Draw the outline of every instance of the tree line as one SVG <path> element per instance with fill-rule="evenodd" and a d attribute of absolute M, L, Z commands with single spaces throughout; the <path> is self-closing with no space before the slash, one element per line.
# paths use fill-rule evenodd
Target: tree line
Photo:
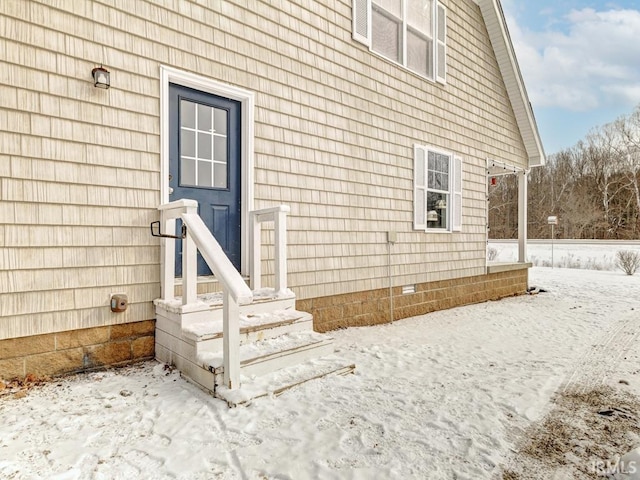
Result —
<path fill-rule="evenodd" d="M 555 238 L 576 239 L 640 239 L 640 104 L 631 114 L 623 116 L 611 123 L 595 128 L 583 139 L 574 146 L 548 157 L 546 165 L 532 169 L 529 174 L 528 193 L 528 238 L 550 238 L 550 227 L 547 223 L 548 216 L 554 215 L 558 217 L 558 224 L 555 228 Z M 495 239 L 517 238 L 518 224 L 517 201 L 518 183 L 515 175 L 496 177 L 496 185 L 489 185 L 489 237 Z"/>

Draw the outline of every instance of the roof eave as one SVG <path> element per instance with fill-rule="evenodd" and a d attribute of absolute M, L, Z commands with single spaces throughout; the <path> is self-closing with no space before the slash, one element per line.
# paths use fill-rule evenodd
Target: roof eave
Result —
<path fill-rule="evenodd" d="M 529 167 L 544 165 L 546 160 L 544 150 L 534 114 L 528 96 L 506 23 L 505 17 L 499 0 L 472 0 L 480 7 L 491 42 L 516 118 L 517 123 L 522 137 L 528 158 Z"/>

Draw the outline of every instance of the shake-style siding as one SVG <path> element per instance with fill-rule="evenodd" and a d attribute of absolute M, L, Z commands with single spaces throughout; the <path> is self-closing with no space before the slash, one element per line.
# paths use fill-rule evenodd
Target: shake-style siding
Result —
<path fill-rule="evenodd" d="M 3 0 L 0 11 L 0 339 L 154 319 L 153 299 L 160 295 L 160 243 L 149 234 L 149 224 L 159 218 L 161 173 L 160 66 L 166 65 L 255 93 L 254 204 L 242 206 L 247 209 L 286 204 L 292 208 L 288 221 L 289 284 L 301 300 L 389 287 L 387 231 L 398 231 L 398 241 L 391 248 L 391 273 L 395 287 L 485 274 L 486 184 L 485 159 L 489 157 L 526 167 L 527 159 L 512 107 L 478 6 L 470 0 L 447 0 L 447 85 L 432 83 L 375 54 L 352 39 L 351 0 L 289 1 L 232 0 L 210 1 L 170 0 Z M 413 230 L 413 144 L 429 145 L 453 153 L 463 159 L 463 224 L 461 233 L 428 233 Z M 102 64 L 112 73 L 110 90 L 94 88 L 90 70 Z M 113 314 L 108 306 L 111 293 L 126 292 L 132 304 L 125 313 Z M 274 267 L 266 261 L 264 283 L 269 284 Z M 272 240 L 273 232 L 266 229 L 263 238 Z M 262 247 L 268 258 L 272 249 Z"/>

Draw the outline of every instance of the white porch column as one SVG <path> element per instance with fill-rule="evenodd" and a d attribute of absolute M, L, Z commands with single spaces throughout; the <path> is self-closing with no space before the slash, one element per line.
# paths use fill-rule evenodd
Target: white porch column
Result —
<path fill-rule="evenodd" d="M 527 211 L 527 200 L 528 172 L 526 170 L 518 173 L 518 250 L 518 262 L 523 263 L 527 261 L 527 224 L 528 220 Z"/>

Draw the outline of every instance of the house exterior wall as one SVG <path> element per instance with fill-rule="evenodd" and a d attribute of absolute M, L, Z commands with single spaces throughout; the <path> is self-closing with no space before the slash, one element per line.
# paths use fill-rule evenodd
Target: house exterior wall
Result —
<path fill-rule="evenodd" d="M 388 288 L 387 231 L 398 231 L 398 242 L 390 248 L 394 286 L 435 282 L 485 274 L 485 158 L 490 157 L 526 167 L 524 147 L 478 6 L 470 0 L 448 0 L 448 80 L 445 86 L 427 81 L 374 54 L 351 38 L 351 0 L 286 1 L 94 0 L 9 0 L 0 2 L 0 320 L 0 339 L 106 326 L 154 319 L 152 300 L 160 295 L 160 245 L 149 233 L 149 224 L 157 219 L 160 199 L 160 65 L 170 66 L 255 92 L 255 202 L 254 209 L 287 203 L 291 208 L 288 224 L 289 284 L 301 300 Z M 413 147 L 417 142 L 450 151 L 463 158 L 463 225 L 461 233 L 429 233 L 413 231 Z M 101 63 L 111 71 L 111 89 L 94 89 L 89 72 Z M 125 313 L 112 313 L 109 308 L 110 293 L 126 292 L 131 304 Z M 264 285 L 269 283 L 273 266 L 266 261 Z"/>

